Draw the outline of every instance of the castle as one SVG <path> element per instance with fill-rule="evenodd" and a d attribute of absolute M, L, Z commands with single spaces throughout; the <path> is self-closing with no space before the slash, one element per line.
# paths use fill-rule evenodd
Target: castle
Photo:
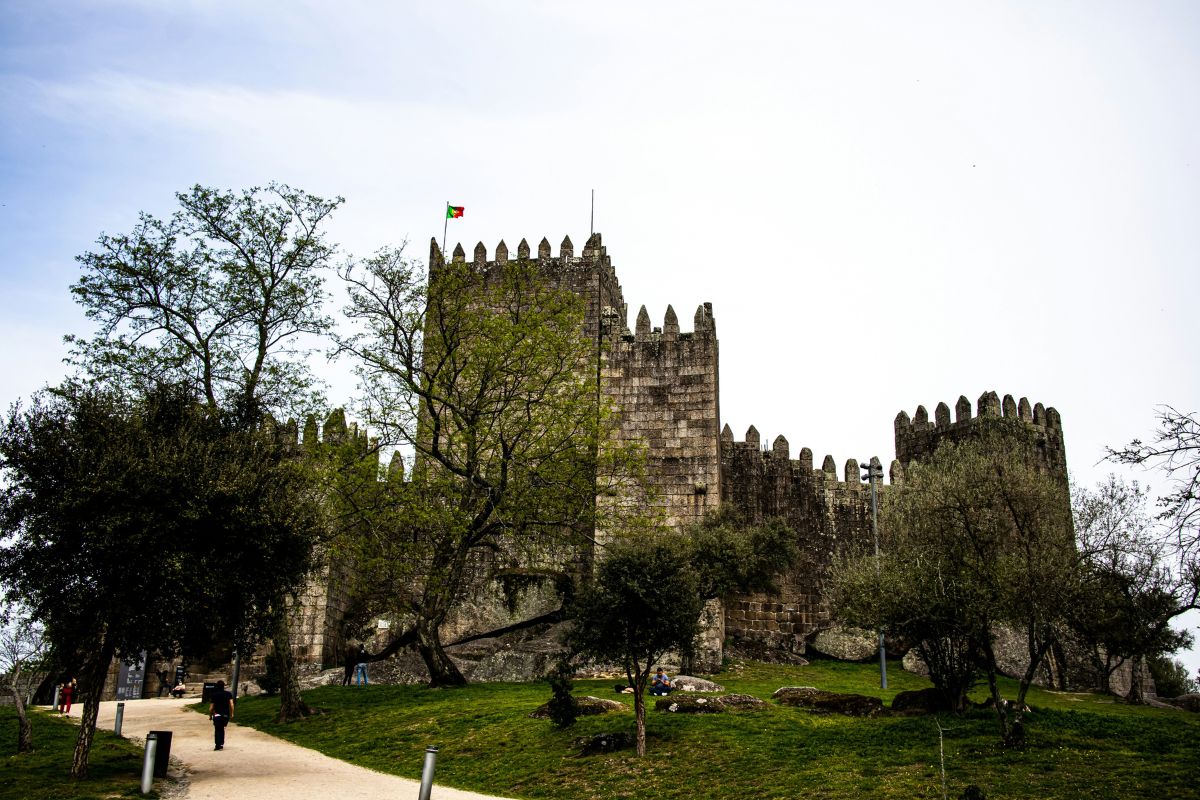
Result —
<path fill-rule="evenodd" d="M 772 515 L 784 518 L 800 538 L 801 561 L 778 581 L 779 594 L 734 597 L 717 607 L 700 656 L 701 667 L 719 665 L 722 643 L 730 639 L 755 647 L 803 653 L 806 638 L 831 623 L 822 577 L 839 547 L 868 540 L 872 532 L 870 494 L 855 459 L 846 460 L 840 475 L 836 461 L 828 454 L 816 468 L 811 450 L 803 447 L 794 459 L 787 439 L 780 435 L 766 448 L 753 425 L 738 442 L 727 425 L 722 428 L 719 410 L 719 348 L 712 305 L 705 302 L 694 311 L 692 331 L 682 331 L 675 310 L 668 305 L 661 326 L 653 326 L 646 308 L 641 306 L 632 330 L 628 329 L 628 308 L 617 276 L 600 234 L 593 234 L 577 256 L 569 236 L 563 240 L 555 257 L 547 240 L 542 238 L 535 256 L 525 239 L 516 248 L 516 258 L 535 260 L 544 279 L 581 297 L 585 307 L 583 332 L 600 354 L 600 388 L 619 413 L 615 437 L 644 445 L 647 455 L 646 473 L 653 489 L 645 501 L 656 503 L 666 520 L 677 527 L 695 522 L 729 503 L 755 522 Z M 940 441 L 968 436 L 980 419 L 991 417 L 1020 419 L 1034 432 L 1046 465 L 1066 479 L 1066 461 L 1060 417 L 1055 409 L 987 391 L 973 408 L 965 396 L 956 401 L 954 421 L 946 403 L 938 404 L 932 420 L 922 405 L 911 418 L 902 410 L 895 419 L 895 457 L 890 466 L 890 483 L 902 482 L 905 466 L 932 453 Z M 334 575 L 312 583 L 304 604 L 302 659 L 333 664 L 337 659 L 339 615 L 346 605 Z M 475 245 L 472 266 L 484 274 L 510 259 L 508 246 L 501 240 L 490 259 L 483 243 Z M 456 623 L 456 635 L 488 630 L 477 617 Z M 428 260 L 432 272 L 446 258 L 433 239 Z M 465 262 L 467 257 L 460 243 L 450 256 L 453 262 Z M 344 436 L 344 421 L 339 421 L 335 436 Z"/>

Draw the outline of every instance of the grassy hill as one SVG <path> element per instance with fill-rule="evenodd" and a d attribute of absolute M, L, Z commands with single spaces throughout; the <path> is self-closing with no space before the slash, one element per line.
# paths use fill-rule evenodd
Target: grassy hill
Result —
<path fill-rule="evenodd" d="M 306 700 L 324 712 L 318 716 L 282 727 L 271 721 L 277 700 L 246 697 L 239 705 L 238 722 L 372 769 L 419 779 L 425 745 L 439 745 L 437 782 L 517 798 L 701 800 L 708 798 L 942 798 L 938 724 L 943 727 L 948 797 L 956 798 L 967 784 L 979 785 L 989 798 L 1200 798 L 1200 718 L 1193 714 L 1130 706 L 1105 696 L 1032 690 L 1025 749 L 1002 749 L 993 715 L 981 709 L 964 717 L 886 717 L 870 720 L 824 715 L 773 704 L 759 712 L 688 716 L 648 711 L 648 757 L 639 760 L 631 751 L 577 758 L 578 738 L 633 729 L 633 711 L 583 719 L 565 732 L 527 715 L 550 696 L 546 684 L 477 684 L 452 691 L 417 686 L 326 687 L 306 693 Z M 715 677 L 727 690 L 768 699 L 777 687 L 802 685 L 879 696 L 887 703 L 901 690 L 928 687 L 926 680 L 892 668 L 889 691 L 879 691 L 877 666 L 827 662 L 795 667 L 746 662 Z M 610 681 L 578 681 L 575 693 L 619 699 Z M 1015 685 L 1007 685 L 1005 696 L 1015 695 Z"/>
<path fill-rule="evenodd" d="M 18 724 L 14 708 L 10 705 L 0 706 L 0 800 L 96 800 L 126 797 L 151 798 L 159 795 L 141 795 L 139 791 L 143 748 L 106 730 L 97 730 L 89 758 L 89 779 L 77 782 L 68 777 L 79 726 L 42 709 L 30 709 L 35 752 L 17 757 L 16 750 Z"/>
<path fill-rule="evenodd" d="M 321 715 L 282 727 L 271 721 L 279 701 L 266 697 L 240 700 L 237 721 L 362 766 L 419 779 L 425 745 L 439 745 L 437 782 L 509 797 L 572 800 L 622 798 L 705 800 L 709 798 L 942 798 L 938 724 L 943 727 L 948 796 L 956 799 L 967 784 L 980 785 L 990 800 L 1005 798 L 1200 798 L 1200 715 L 1125 705 L 1111 697 L 1032 690 L 1027 747 L 1017 751 L 1000 748 L 995 720 L 985 709 L 957 717 L 886 717 L 870 720 L 822 715 L 771 703 L 764 711 L 690 716 L 648 711 L 648 757 L 639 760 L 630 750 L 578 758 L 580 737 L 633 729 L 633 711 L 583 719 L 565 732 L 527 714 L 550 697 L 546 684 L 477 684 L 458 690 L 432 690 L 422 686 L 325 687 L 306 693 L 306 700 L 323 711 Z M 0 707 L 0 800 L 86 799 L 137 796 L 141 748 L 99 730 L 91 758 L 93 779 L 78 784 L 66 777 L 77 727 L 40 711 L 35 718 L 35 755 L 15 757 L 16 721 L 11 707 Z M 901 690 L 927 687 L 926 680 L 893 668 L 888 692 L 879 691 L 877 666 L 820 661 L 802 668 L 746 662 L 714 677 L 728 690 L 767 699 L 780 686 L 799 685 L 879 696 L 888 702 Z M 622 700 L 610 681 L 578 681 L 575 692 Z"/>

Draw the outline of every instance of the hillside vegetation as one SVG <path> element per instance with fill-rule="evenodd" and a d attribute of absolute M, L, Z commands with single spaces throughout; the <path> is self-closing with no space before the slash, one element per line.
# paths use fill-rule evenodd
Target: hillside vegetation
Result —
<path fill-rule="evenodd" d="M 323 711 L 319 716 L 282 726 L 272 722 L 278 700 L 246 697 L 239 705 L 238 722 L 375 770 L 419 778 L 425 746 L 438 745 L 437 782 L 508 797 L 571 800 L 622 798 L 701 800 L 705 798 L 942 798 L 938 726 L 943 727 L 947 794 L 955 799 L 969 783 L 981 787 L 989 798 L 1198 798 L 1200 719 L 1191 714 L 1129 705 L 1105 696 L 1032 690 L 1027 747 L 1016 750 L 1001 747 L 993 713 L 976 708 L 964 716 L 854 718 L 824 715 L 772 703 L 763 711 L 686 716 L 650 710 L 648 755 L 640 760 L 629 750 L 579 757 L 581 738 L 633 729 L 633 712 L 584 717 L 565 731 L 527 715 L 551 696 L 545 683 L 476 685 L 455 689 L 432 689 L 422 686 L 325 687 L 305 693 L 305 701 Z M 888 704 L 898 691 L 928 687 L 928 681 L 892 667 L 887 691 L 879 691 L 877 666 L 832 662 L 793 667 L 744 662 L 714 677 L 729 692 L 752 694 L 767 701 L 778 687 L 800 685 L 879 696 Z M 577 681 L 574 694 L 618 699 L 611 680 Z M 1011 697 L 1015 684 L 1006 684 L 1003 692 Z"/>

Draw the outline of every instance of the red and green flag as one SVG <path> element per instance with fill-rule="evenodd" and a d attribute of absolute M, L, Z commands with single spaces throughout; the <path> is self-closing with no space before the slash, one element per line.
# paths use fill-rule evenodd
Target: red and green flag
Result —
<path fill-rule="evenodd" d="M 446 218 L 449 219 L 461 218 L 464 214 L 465 207 L 459 206 L 452 206 L 448 204 L 447 207 Z"/>

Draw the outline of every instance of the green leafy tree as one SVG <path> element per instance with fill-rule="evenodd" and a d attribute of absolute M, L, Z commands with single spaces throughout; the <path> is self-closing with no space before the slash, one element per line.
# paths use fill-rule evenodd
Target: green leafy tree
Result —
<path fill-rule="evenodd" d="M 1022 717 L 1026 692 L 1051 647 L 1061 639 L 1066 626 L 1064 611 L 1075 594 L 1077 567 L 1066 479 L 1042 467 L 1035 436 L 1026 426 L 1007 420 L 997 420 L 968 440 L 943 443 L 928 460 L 912 465 L 904 481 L 885 496 L 882 524 L 884 554 L 878 560 L 866 555 L 843 562 L 834 573 L 836 613 L 868 627 L 885 628 L 919 642 L 918 651 L 928 658 L 934 682 L 958 709 L 975 661 L 983 665 L 1004 743 L 1019 744 L 1025 736 Z M 1000 695 L 993 631 L 1003 624 L 1021 633 L 1026 655 L 1015 702 L 1007 703 Z M 920 598 L 926 597 L 930 610 L 921 612 Z"/>
<path fill-rule="evenodd" d="M 1173 698 L 1185 694 L 1200 692 L 1200 686 L 1194 678 L 1188 673 L 1187 668 L 1183 663 L 1166 655 L 1156 655 L 1147 660 L 1147 665 L 1154 680 L 1158 697 Z"/>
<path fill-rule="evenodd" d="M 83 717 L 71 774 L 84 777 L 106 674 L 114 658 L 134 659 L 142 651 L 206 653 L 219 643 L 252 644 L 270 632 L 282 614 L 283 599 L 303 581 L 321 517 L 308 475 L 269 426 L 249 431 L 208 412 L 187 389 L 162 389 L 136 401 L 96 388 L 70 387 L 36 397 L 28 409 L 14 408 L 0 431 L 0 525 L 9 534 L 0 545 L 0 580 L 10 599 L 20 599 L 44 628 L 61 660 L 75 660 L 83 703 Z"/>
<path fill-rule="evenodd" d="M 1190 632 L 1173 630 L 1171 620 L 1200 604 L 1200 586 L 1192 559 L 1179 560 L 1175 539 L 1155 524 L 1146 511 L 1147 490 L 1135 483 L 1128 484 L 1112 475 L 1094 489 L 1077 488 L 1073 504 L 1082 567 L 1078 597 L 1069 606 L 1073 631 L 1088 650 L 1102 686 L 1107 691 L 1111 674 L 1121 665 L 1129 662 L 1134 675 L 1126 700 L 1140 703 L 1143 699 L 1142 665 L 1191 644 Z"/>
<path fill-rule="evenodd" d="M 385 445 L 396 445 L 416 455 L 409 480 L 357 480 L 343 486 L 344 505 L 358 511 L 355 557 L 370 611 L 407 620 L 392 645 L 412 642 L 424 660 L 432 685 L 462 685 L 466 680 L 444 651 L 439 628 L 477 582 L 499 574 L 480 570 L 482 565 L 495 565 L 511 574 L 550 576 L 584 559 L 596 524 L 596 494 L 630 462 L 605 434 L 612 421 L 597 392 L 594 344 L 582 336 L 583 306 L 579 297 L 546 281 L 536 261 L 514 259 L 486 273 L 467 263 L 439 264 L 428 274 L 394 248 L 343 272 L 349 292 L 347 315 L 361 326 L 359 334 L 340 341 L 341 350 L 354 356 L 363 388 L 366 417 Z"/>
<path fill-rule="evenodd" d="M 325 240 L 321 228 L 342 199 L 327 200 L 280 184 L 234 193 L 198 186 L 176 195 L 180 208 L 167 220 L 143 212 L 131 234 L 101 235 L 96 249 L 78 257 L 82 275 L 71 290 L 89 318 L 100 325 L 94 338 L 72 337 L 72 360 L 92 377 L 146 393 L 162 381 L 190 386 L 214 410 L 237 411 L 245 424 L 254 424 L 261 412 L 284 412 L 311 404 L 313 380 L 304 360 L 306 336 L 325 333 L 331 322 L 321 309 L 324 279 L 335 251 Z"/>
<path fill-rule="evenodd" d="M 681 558 L 674 545 L 673 537 L 661 535 L 626 539 L 611 545 L 599 565 L 593 582 L 579 593 L 572 606 L 571 617 L 574 623 L 565 641 L 571 651 L 588 659 L 622 665 L 634 693 L 637 755 L 644 756 L 646 751 L 645 690 L 653 670 L 664 654 L 688 647 L 698 633 L 703 602 L 700 595 L 697 575 L 685 558 Z"/>
<path fill-rule="evenodd" d="M 796 533 L 780 518 L 768 518 L 760 524 L 749 524 L 739 512 L 723 506 L 720 511 L 687 528 L 682 534 L 672 535 L 676 551 L 696 576 L 700 598 L 706 601 L 723 600 L 734 594 L 754 592 L 777 592 L 776 579 L 794 565 L 800 554 Z M 686 647 L 681 653 L 681 669 L 689 674 L 693 671 L 694 647 Z"/>
<path fill-rule="evenodd" d="M 69 337 L 73 360 L 87 379 L 127 393 L 149 395 L 163 382 L 188 387 L 209 409 L 245 432 L 253 430 L 267 412 L 283 419 L 321 404 L 319 389 L 307 366 L 308 349 L 332 324 L 322 310 L 325 275 L 330 269 L 336 249 L 324 239 L 323 227 L 343 199 L 323 199 L 280 183 L 237 193 L 199 186 L 177 194 L 179 209 L 165 220 L 143 212 L 131 233 L 99 236 L 95 249 L 78 257 L 82 275 L 71 290 L 88 317 L 100 325 L 95 337 Z M 289 668 L 282 677 L 280 716 L 285 720 L 305 714 L 289 654 L 283 653 Z M 289 617 L 280 612 L 273 644 L 282 654 L 290 645 Z"/>

